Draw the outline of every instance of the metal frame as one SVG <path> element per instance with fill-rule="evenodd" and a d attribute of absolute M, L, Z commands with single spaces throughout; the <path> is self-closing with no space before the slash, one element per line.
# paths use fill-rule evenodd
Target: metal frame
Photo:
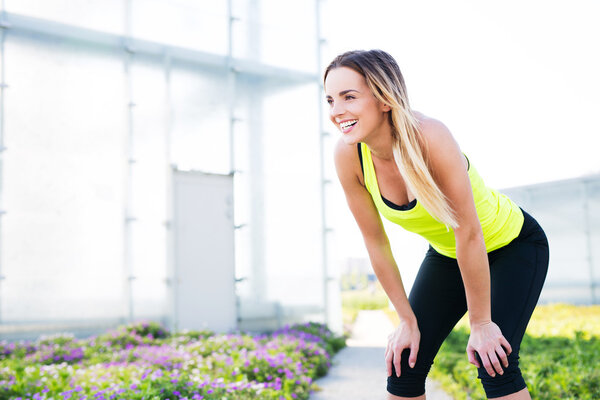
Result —
<path fill-rule="evenodd" d="M 4 47 L 7 24 L 5 22 L 5 14 L 6 16 L 4 0 L 2 0 L 2 7 L 0 23 L 0 104 L 0 254 L 2 254 L 2 221 L 6 212 L 3 207 L 3 174 L 4 170 L 3 165 L 3 156 L 6 149 L 4 145 L 4 94 L 5 90 L 8 86 L 5 81 L 5 54 Z M 2 291 L 3 280 L 6 278 L 2 273 L 2 259 L 0 256 L 0 295 Z M 0 322 L 2 321 L 1 306 L 0 308 Z M 0 296 L 0 302 L 2 300 Z"/>
<path fill-rule="evenodd" d="M 167 53 L 172 60 L 179 60 L 200 66 L 222 68 L 234 68 L 237 73 L 261 78 L 289 83 L 299 83 L 314 82 L 318 80 L 318 75 L 284 68 L 276 67 L 249 60 L 236 59 L 228 55 L 220 55 L 197 50 L 140 39 L 125 35 L 118 35 L 31 17 L 18 14 L 5 12 L 2 16 L 0 26 L 13 32 L 34 33 L 46 36 L 51 36 L 69 39 L 73 41 L 82 42 L 117 49 L 133 51 L 137 54 L 163 57 Z M 230 15 L 230 23 L 237 19 Z"/>
<path fill-rule="evenodd" d="M 321 203 L 321 218 L 322 230 L 321 237 L 322 245 L 323 283 L 323 293 L 324 321 L 328 326 L 330 322 L 329 307 L 329 282 L 334 279 L 329 276 L 327 243 L 328 239 L 328 233 L 332 231 L 332 228 L 328 227 L 326 216 L 326 186 L 332 182 L 326 178 L 325 169 L 324 139 L 330 135 L 324 130 L 323 121 L 323 92 L 324 88 L 319 78 L 318 85 L 318 115 L 320 157 Z M 317 37 L 318 42 L 317 51 L 317 68 L 321 69 L 321 50 L 326 41 L 321 35 L 320 23 L 321 9 L 321 0 L 315 0 L 316 10 L 316 15 Z"/>
<path fill-rule="evenodd" d="M 596 289 L 597 283 L 594 274 L 594 263 L 592 246 L 591 235 L 590 219 L 591 217 L 589 207 L 589 195 L 588 184 L 585 180 L 582 181 L 583 191 L 583 195 L 584 231 L 586 239 L 587 254 L 586 258 L 588 263 L 589 269 L 590 288 L 591 298 L 592 304 L 598 304 L 598 299 L 596 295 Z"/>
<path fill-rule="evenodd" d="M 316 73 L 312 73 L 267 65 L 256 61 L 233 58 L 233 25 L 240 19 L 233 15 L 233 1 L 228 0 L 228 46 L 226 56 L 192 49 L 135 38 L 131 36 L 131 0 L 124 0 L 125 8 L 125 34 L 122 35 L 99 31 L 13 13 L 6 12 L 2 0 L 2 12 L 0 18 L 0 62 L 1 66 L 0 87 L 0 228 L 5 211 L 2 207 L 2 185 L 4 140 L 4 92 L 7 87 L 4 77 L 4 44 L 7 33 L 13 35 L 38 35 L 42 37 L 55 37 L 75 42 L 108 48 L 122 52 L 127 86 L 128 121 L 126 159 L 125 170 L 127 187 L 124 202 L 124 239 L 123 270 L 128 320 L 134 319 L 132 291 L 133 277 L 132 251 L 131 246 L 132 225 L 136 220 L 132 206 L 132 174 L 135 163 L 134 154 L 134 138 L 133 114 L 135 107 L 132 79 L 130 69 L 136 56 L 153 56 L 163 60 L 167 94 L 167 125 L 165 129 L 165 146 L 167 174 L 167 219 L 164 224 L 168 234 L 166 269 L 171 272 L 173 264 L 171 217 L 171 194 L 168 190 L 172 187 L 172 170 L 177 167 L 171 161 L 172 109 L 170 91 L 170 74 L 172 61 L 182 61 L 192 65 L 228 70 L 229 114 L 230 157 L 230 174 L 236 174 L 234 147 L 236 124 L 235 105 L 234 101 L 238 78 L 243 76 L 256 78 L 273 83 L 295 84 L 316 83 L 319 91 L 318 109 L 320 144 L 320 159 L 322 246 L 324 313 L 325 322 L 329 323 L 328 302 L 328 285 L 330 280 L 328 268 L 327 235 L 331 230 L 327 225 L 325 212 L 326 198 L 326 185 L 330 183 L 325 174 L 324 149 L 324 139 L 328 134 L 323 130 L 322 115 L 323 99 L 321 93 L 323 88 L 320 82 L 321 48 L 326 41 L 321 38 L 320 21 L 320 9 L 322 0 L 315 0 L 317 24 L 317 60 Z M 0 263 L 0 286 L 5 278 L 2 274 L 2 266 Z M 172 284 L 172 277 L 167 275 L 167 286 Z M 239 229 L 247 226 L 243 224 L 234 228 Z M 0 230 L 0 251 L 2 243 L 1 230 Z"/>
<path fill-rule="evenodd" d="M 134 321 L 133 296 L 133 281 L 136 277 L 133 274 L 133 254 L 132 247 L 133 239 L 132 224 L 138 219 L 134 216 L 133 203 L 133 167 L 136 161 L 134 151 L 134 138 L 133 111 L 135 106 L 131 70 L 135 53 L 134 49 L 127 45 L 124 47 L 124 70 L 127 89 L 127 120 L 128 126 L 126 146 L 127 160 L 125 167 L 125 183 L 126 189 L 124 203 L 124 261 L 124 291 L 127 307 L 126 314 L 129 322 Z M 125 27 L 126 37 L 131 38 L 131 0 L 126 0 L 125 5 Z"/>

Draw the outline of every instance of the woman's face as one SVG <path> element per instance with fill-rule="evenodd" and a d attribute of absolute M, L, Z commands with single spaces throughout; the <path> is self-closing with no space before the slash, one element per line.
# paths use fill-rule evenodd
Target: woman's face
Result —
<path fill-rule="evenodd" d="M 354 144 L 362 142 L 385 129 L 389 129 L 388 114 L 390 108 L 377 100 L 369 88 L 364 77 L 352 69 L 345 67 L 339 67 L 329 71 L 325 83 L 325 92 L 327 101 L 330 106 L 330 119 L 343 135 L 343 140 L 348 144 Z"/>

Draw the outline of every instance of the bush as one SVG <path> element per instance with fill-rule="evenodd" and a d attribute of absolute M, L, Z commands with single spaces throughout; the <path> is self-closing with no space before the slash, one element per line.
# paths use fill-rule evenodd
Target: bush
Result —
<path fill-rule="evenodd" d="M 591 400 L 600 398 L 600 371 L 597 367 L 600 356 L 600 306 L 580 307 L 562 304 L 562 305 L 537 306 L 521 345 L 519 364 L 532 398 L 542 400 L 569 399 Z M 469 336 L 467 319 L 463 318 L 446 340 L 436 358 L 431 373 L 433 378 L 439 380 L 443 387 L 457 399 L 484 399 L 484 392 L 477 377 L 477 369 L 467 362 L 466 347 Z"/>
<path fill-rule="evenodd" d="M 335 352 L 345 345 L 342 338 L 336 337 L 326 326 L 316 323 L 293 325 L 274 333 L 254 336 L 242 333 L 232 334 L 215 334 L 209 331 L 187 331 L 171 334 L 157 323 L 143 321 L 121 326 L 117 329 L 88 339 L 78 340 L 68 333 L 41 338 L 35 343 L 1 343 L 2 359 L 0 363 L 0 399 L 74 399 L 93 398 L 97 400 L 119 399 L 150 400 L 178 399 L 209 400 L 223 399 L 236 400 L 264 399 L 279 400 L 306 400 L 313 389 L 313 379 L 325 374 L 331 365 L 329 351 Z"/>

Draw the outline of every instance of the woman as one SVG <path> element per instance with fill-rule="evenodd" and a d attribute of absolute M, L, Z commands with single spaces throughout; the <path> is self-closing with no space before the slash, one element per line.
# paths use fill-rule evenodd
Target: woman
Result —
<path fill-rule="evenodd" d="M 388 399 L 425 399 L 425 379 L 442 342 L 468 309 L 471 330 L 467 351 L 469 362 L 478 367 L 478 375 L 489 398 L 512 399 L 531 399 L 518 365 L 519 346 L 543 285 L 548 267 L 548 243 L 543 230 L 533 218 L 504 195 L 486 186 L 443 123 L 410 108 L 402 75 L 394 59 L 381 50 L 347 52 L 336 57 L 327 68 L 324 75 L 325 94 L 330 107 L 330 119 L 343 134 L 335 147 L 335 166 L 349 206 L 363 236 L 373 269 L 400 317 L 400 324 L 390 336 L 385 355 Z M 430 244 L 408 299 L 379 214 L 409 230 L 423 236 Z"/>

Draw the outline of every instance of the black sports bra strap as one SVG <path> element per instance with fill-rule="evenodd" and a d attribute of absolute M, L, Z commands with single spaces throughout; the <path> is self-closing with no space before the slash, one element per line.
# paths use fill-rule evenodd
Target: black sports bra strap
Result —
<path fill-rule="evenodd" d="M 364 174 L 363 160 L 362 155 L 361 142 L 357 143 L 358 153 L 361 166 L 361 171 L 363 172 L 363 176 Z"/>

